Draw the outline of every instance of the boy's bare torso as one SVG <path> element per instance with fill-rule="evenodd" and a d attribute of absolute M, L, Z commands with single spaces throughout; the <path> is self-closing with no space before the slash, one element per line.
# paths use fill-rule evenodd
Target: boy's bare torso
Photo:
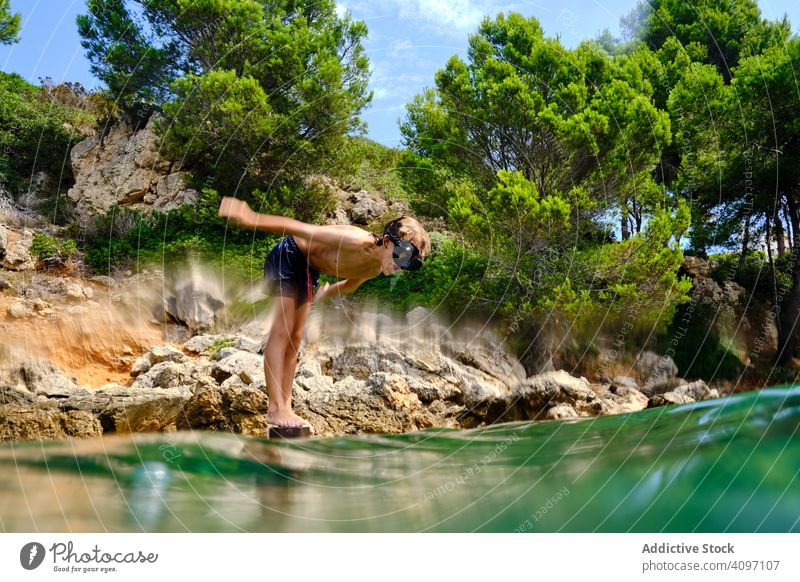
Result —
<path fill-rule="evenodd" d="M 295 237 L 295 242 L 302 253 L 306 256 L 310 266 L 327 275 L 343 279 L 370 279 L 378 276 L 381 272 L 381 262 L 380 247 L 376 247 L 375 238 L 371 234 L 358 227 L 339 225 L 331 225 L 318 228 L 327 229 L 334 229 L 340 233 L 348 235 L 339 246 L 334 246 L 318 242 L 313 239 L 309 240 L 299 237 Z"/>

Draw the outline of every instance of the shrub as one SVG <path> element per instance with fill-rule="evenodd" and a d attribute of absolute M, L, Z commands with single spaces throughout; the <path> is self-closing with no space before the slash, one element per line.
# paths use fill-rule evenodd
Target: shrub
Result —
<path fill-rule="evenodd" d="M 33 239 L 31 247 L 31 255 L 35 257 L 50 267 L 55 266 L 64 266 L 74 259 L 78 251 L 76 241 L 69 239 L 61 241 L 49 235 L 41 233 L 37 233 Z"/>

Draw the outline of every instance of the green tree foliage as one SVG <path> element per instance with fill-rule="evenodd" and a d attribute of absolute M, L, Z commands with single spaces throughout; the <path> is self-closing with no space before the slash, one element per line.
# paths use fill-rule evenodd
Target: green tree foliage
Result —
<path fill-rule="evenodd" d="M 82 106 L 71 105 L 54 98 L 49 91 L 26 82 L 17 74 L 0 73 L 0 183 L 14 194 L 27 190 L 31 177 L 40 170 L 49 170 L 55 177 L 69 171 L 69 152 L 73 144 L 86 136 L 80 130 L 94 125 L 94 116 Z"/>
<path fill-rule="evenodd" d="M 475 291 L 478 296 L 492 295 L 495 311 L 506 315 L 514 325 L 552 310 L 570 315 L 575 322 L 595 320 L 599 312 L 637 303 L 643 306 L 640 323 L 663 326 L 686 295 L 690 282 L 675 279 L 682 256 L 678 241 L 688 226 L 689 208 L 681 203 L 673 213 L 666 208 L 666 193 L 653 181 L 653 168 L 671 137 L 668 114 L 653 105 L 654 85 L 649 81 L 647 66 L 661 66 L 660 62 L 633 54 L 612 58 L 595 43 L 585 43 L 570 51 L 556 40 L 545 37 L 537 20 L 512 13 L 483 21 L 477 34 L 470 37 L 468 64 L 454 56 L 436 76 L 436 86 L 410 101 L 402 130 L 408 150 L 400 158 L 401 174 L 418 210 L 445 218 L 484 260 L 484 280 L 495 292 Z M 623 231 L 624 243 L 614 243 L 608 227 L 609 218 L 621 215 L 635 226 L 630 234 Z"/>
<path fill-rule="evenodd" d="M 638 7 L 623 22 L 631 35 L 636 35 L 655 51 L 659 50 L 669 38 L 675 38 L 683 45 L 696 44 L 705 47 L 709 64 L 714 65 L 728 82 L 731 77 L 731 71 L 741 59 L 761 52 L 768 47 L 782 44 L 792 33 L 787 19 L 775 22 L 763 20 L 756 0 L 695 0 L 688 2 L 681 0 L 649 0 Z"/>
<path fill-rule="evenodd" d="M 19 33 L 21 21 L 21 16 L 19 13 L 13 14 L 11 11 L 10 0 L 0 0 L 0 44 L 13 44 L 19 41 Z"/>
<path fill-rule="evenodd" d="M 164 109 L 165 117 L 160 127 L 167 152 L 191 166 L 199 182 L 211 179 L 211 184 L 231 194 L 238 189 L 248 193 L 255 187 L 267 188 L 278 182 L 292 182 L 331 163 L 346 134 L 363 128 L 358 115 L 372 96 L 367 92 L 368 64 L 361 41 L 366 34 L 366 25 L 336 15 L 332 0 L 89 0 L 88 13 L 78 18 L 79 31 L 95 74 L 108 85 L 109 93 L 130 111 L 142 103 Z"/>
<path fill-rule="evenodd" d="M 580 187 L 600 203 L 593 208 L 600 213 L 607 207 L 624 206 L 627 193 L 644 184 L 643 170 L 650 170 L 670 138 L 668 114 L 655 108 L 650 98 L 653 88 L 644 79 L 637 60 L 614 60 L 592 43 L 586 43 L 570 52 L 555 39 L 545 38 L 538 21 L 514 13 L 483 22 L 478 33 L 470 37 L 469 64 L 454 56 L 436 76 L 436 86 L 408 103 L 406 119 L 401 127 L 408 151 L 400 161 L 410 190 L 427 193 L 421 209 L 433 214 L 446 214 L 451 189 L 466 182 L 486 191 L 492 187 L 498 170 L 519 171 L 544 198 Z"/>
<path fill-rule="evenodd" d="M 739 170 L 751 170 L 753 206 L 774 219 L 780 200 L 786 200 L 788 213 L 793 227 L 800 225 L 800 130 L 800 94 L 797 89 L 796 71 L 800 65 L 800 38 L 794 36 L 782 46 L 768 48 L 762 54 L 743 59 L 733 78 L 734 99 L 741 113 L 741 134 L 749 157 L 736 159 L 732 166 Z M 774 291 L 780 308 L 778 355 L 778 363 L 788 364 L 792 357 L 800 355 L 800 238 L 796 234 L 788 266 L 792 284 Z"/>

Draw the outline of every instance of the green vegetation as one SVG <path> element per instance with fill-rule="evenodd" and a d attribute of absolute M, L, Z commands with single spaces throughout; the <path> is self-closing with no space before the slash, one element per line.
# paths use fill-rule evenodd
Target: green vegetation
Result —
<path fill-rule="evenodd" d="M 50 265 L 63 265 L 75 257 L 78 251 L 76 241 L 71 239 L 61 240 L 55 238 L 47 234 L 37 233 L 33 239 L 31 247 L 31 255 L 44 262 Z"/>
<path fill-rule="evenodd" d="M 139 211 L 116 207 L 108 211 L 87 234 L 85 248 L 85 260 L 97 273 L 108 274 L 115 268 L 142 267 L 154 264 L 165 266 L 183 263 L 191 256 L 201 257 L 215 264 L 248 277 L 263 277 L 263 263 L 265 256 L 276 240 L 275 237 L 234 228 L 227 230 L 223 221 L 217 215 L 220 197 L 214 190 L 204 190 L 197 206 L 186 205 L 166 213 L 155 213 L 146 214 Z"/>
<path fill-rule="evenodd" d="M 546 38 L 537 20 L 512 13 L 485 20 L 470 41 L 469 64 L 454 56 L 436 76 L 436 85 L 409 103 L 402 129 L 407 149 L 400 155 L 401 175 L 418 212 L 446 218 L 453 229 L 460 233 L 493 273 L 492 281 L 502 281 L 497 312 L 517 323 L 555 311 L 574 319 L 576 326 L 596 320 L 599 312 L 639 305 L 638 323 L 663 328 L 679 303 L 685 301 L 690 282 L 675 277 L 683 257 L 678 243 L 689 224 L 689 209 L 656 184 L 653 171 L 671 136 L 669 115 L 654 105 L 652 85 L 644 81 L 646 59 L 613 58 L 590 42 L 569 51 L 555 39 Z M 621 243 L 612 243 L 607 220 L 616 215 L 623 225 Z"/>
<path fill-rule="evenodd" d="M 13 44 L 19 41 L 19 32 L 21 21 L 21 16 L 19 13 L 13 14 L 10 7 L 9 0 L 0 0 L 0 44 Z"/>
<path fill-rule="evenodd" d="M 0 184 L 14 194 L 26 191 L 33 175 L 42 170 L 47 170 L 52 176 L 61 176 L 68 166 L 69 152 L 72 146 L 86 136 L 81 129 L 94 126 L 95 118 L 85 107 L 63 102 L 55 97 L 51 87 L 38 87 L 26 82 L 17 74 L 0 73 Z"/>
<path fill-rule="evenodd" d="M 231 339 L 219 338 L 213 341 L 209 346 L 209 356 L 211 359 L 215 359 L 220 350 L 227 347 L 233 347 L 235 342 Z"/>
<path fill-rule="evenodd" d="M 166 155 L 189 163 L 199 184 L 247 197 L 254 189 L 269 190 L 277 184 L 296 185 L 309 175 L 328 168 L 348 133 L 363 129 L 358 115 L 372 97 L 367 91 L 368 63 L 361 41 L 368 34 L 364 23 L 336 16 L 334 0 L 129 0 L 88 0 L 88 14 L 78 17 L 78 28 L 94 73 L 108 85 L 108 95 L 130 113 L 147 106 L 163 110 L 164 118 L 160 125 Z"/>

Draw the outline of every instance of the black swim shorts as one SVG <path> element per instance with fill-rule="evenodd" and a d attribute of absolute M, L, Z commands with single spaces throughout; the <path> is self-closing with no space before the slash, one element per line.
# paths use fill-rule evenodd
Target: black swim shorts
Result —
<path fill-rule="evenodd" d="M 293 297 L 299 306 L 311 300 L 314 290 L 317 286 L 320 273 L 308 264 L 306 257 L 301 252 L 292 236 L 287 236 L 279 242 L 269 253 L 264 264 L 264 274 L 271 287 L 272 296 Z"/>

